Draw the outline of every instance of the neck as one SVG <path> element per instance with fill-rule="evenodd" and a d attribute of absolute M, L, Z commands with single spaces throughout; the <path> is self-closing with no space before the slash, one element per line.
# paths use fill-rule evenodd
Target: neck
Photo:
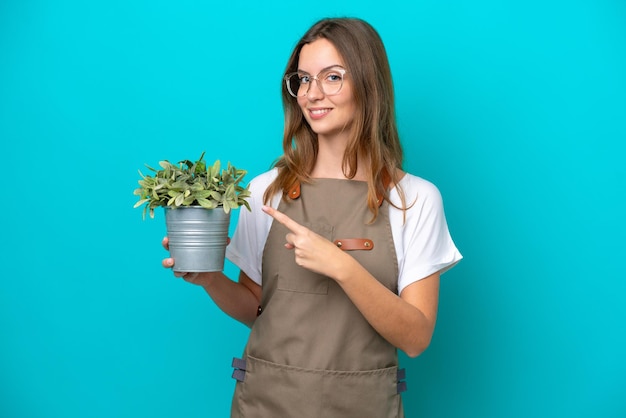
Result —
<path fill-rule="evenodd" d="M 341 141 L 336 138 L 331 141 L 322 138 L 318 138 L 318 142 L 319 146 L 317 158 L 315 164 L 311 173 L 311 177 L 316 178 L 328 178 L 345 179 L 346 177 L 343 171 L 343 158 L 346 147 L 346 141 Z M 365 181 L 366 177 L 364 167 L 363 159 L 359 157 L 357 173 L 353 179 Z"/>

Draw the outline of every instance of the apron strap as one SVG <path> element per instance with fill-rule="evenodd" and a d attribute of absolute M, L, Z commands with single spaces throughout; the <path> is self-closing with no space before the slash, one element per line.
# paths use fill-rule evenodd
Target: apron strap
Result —
<path fill-rule="evenodd" d="M 292 200 L 298 199 L 301 194 L 301 188 L 300 181 L 296 180 L 296 181 L 286 192 L 287 196 Z M 391 181 L 391 177 L 386 169 L 383 169 L 381 174 L 384 190 L 388 189 Z M 384 198 L 381 192 L 378 192 L 376 198 L 377 196 L 377 202 L 379 206 L 381 206 Z"/>
<path fill-rule="evenodd" d="M 374 246 L 374 242 L 370 239 L 364 238 L 346 238 L 342 239 L 337 239 L 332 242 L 339 248 L 345 251 L 358 250 L 363 250 L 367 251 L 372 250 Z"/>

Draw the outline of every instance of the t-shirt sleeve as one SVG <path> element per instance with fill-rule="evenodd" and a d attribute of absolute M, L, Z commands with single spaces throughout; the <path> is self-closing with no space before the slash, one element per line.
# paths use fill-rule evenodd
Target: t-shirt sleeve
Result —
<path fill-rule="evenodd" d="M 449 231 L 444 211 L 442 197 L 438 189 L 432 183 L 411 175 L 407 182 L 402 183 L 407 199 L 407 204 L 410 208 L 406 212 L 406 218 L 403 223 L 402 210 L 392 209 L 395 214 L 396 233 L 394 239 L 397 247 L 399 266 L 398 293 L 400 294 L 405 287 L 434 273 L 438 272 L 443 273 L 451 268 L 461 260 L 462 256 L 455 245 Z"/>
<path fill-rule="evenodd" d="M 262 273 L 261 269 L 263 252 L 271 224 L 272 218 L 261 210 L 265 190 L 278 174 L 275 169 L 255 177 L 250 183 L 250 189 L 251 195 L 248 201 L 252 210 L 250 211 L 243 207 L 239 209 L 239 215 L 235 231 L 226 250 L 226 258 L 238 267 L 256 283 L 262 285 Z M 275 206 L 275 196 L 271 204 Z"/>

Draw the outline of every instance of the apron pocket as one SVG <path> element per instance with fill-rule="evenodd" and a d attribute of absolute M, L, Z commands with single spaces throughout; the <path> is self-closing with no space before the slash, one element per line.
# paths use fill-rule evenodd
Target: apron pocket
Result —
<path fill-rule="evenodd" d="M 401 400 L 397 388 L 397 367 L 392 367 L 377 370 L 348 372 L 340 371 L 327 371 L 324 378 L 323 407 L 321 417 L 336 418 L 352 417 L 357 418 L 397 418 L 401 416 L 400 410 Z"/>
<path fill-rule="evenodd" d="M 397 392 L 397 367 L 363 371 L 336 371 L 314 370 L 282 365 L 247 356 L 245 380 L 237 383 L 233 409 L 239 412 L 241 417 L 249 418 L 288 417 L 309 418 L 400 418 L 400 396 Z"/>
<path fill-rule="evenodd" d="M 244 382 L 238 382 L 234 400 L 238 405 L 232 410 L 239 410 L 241 418 L 286 418 L 290 417 L 307 418 L 321 418 L 322 372 L 310 372 L 294 367 L 285 366 L 248 356 L 246 363 L 247 367 Z"/>
<path fill-rule="evenodd" d="M 324 295 L 328 294 L 329 284 L 330 278 L 313 272 L 296 265 L 292 250 L 290 250 L 290 262 L 286 263 L 281 263 L 278 268 L 277 283 L 277 290 Z M 331 225 L 319 223 L 303 223 L 304 226 L 321 236 L 331 241 L 333 238 L 334 229 Z"/>
<path fill-rule="evenodd" d="M 321 275 L 310 272 L 306 275 L 299 275 L 299 277 L 285 276 L 279 272 L 277 279 L 277 289 L 283 291 L 287 291 L 323 295 L 327 295 L 329 286 L 329 278 Z"/>

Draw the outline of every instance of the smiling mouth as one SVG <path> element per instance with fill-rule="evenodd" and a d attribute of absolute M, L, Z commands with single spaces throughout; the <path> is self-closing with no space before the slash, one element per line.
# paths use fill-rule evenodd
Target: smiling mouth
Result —
<path fill-rule="evenodd" d="M 330 112 L 332 110 L 329 108 L 326 108 L 322 109 L 309 109 L 311 116 L 316 117 L 320 117 Z"/>

